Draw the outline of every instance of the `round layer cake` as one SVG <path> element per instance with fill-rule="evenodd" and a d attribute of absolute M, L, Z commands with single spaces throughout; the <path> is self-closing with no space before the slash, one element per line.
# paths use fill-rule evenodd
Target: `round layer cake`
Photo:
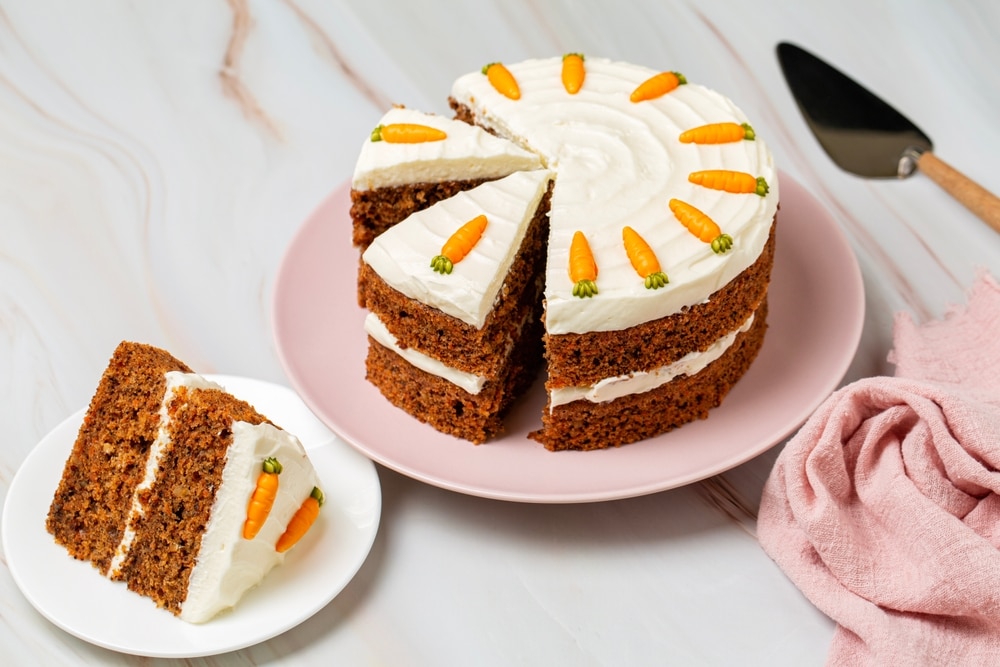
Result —
<path fill-rule="evenodd" d="M 757 137 L 747 117 L 725 96 L 689 81 L 680 73 L 573 54 L 512 64 L 494 63 L 456 79 L 449 100 L 458 117 L 536 155 L 555 176 L 548 209 L 543 279 L 545 368 L 548 403 L 534 437 L 550 449 L 597 449 L 642 440 L 708 415 L 749 367 L 759 351 L 766 329 L 767 295 L 775 243 L 775 222 L 779 199 L 777 173 L 767 146 Z M 428 344 L 406 339 L 414 303 L 405 303 L 392 312 L 380 313 L 404 347 L 438 359 L 434 346 L 449 347 L 447 340 Z M 466 408 L 449 393 L 449 403 L 434 407 L 437 422 L 460 422 Z M 427 267 L 412 265 L 403 271 L 418 280 Z M 392 257 L 402 254 L 387 241 L 382 254 Z M 385 280 L 382 291 L 403 288 Z"/>

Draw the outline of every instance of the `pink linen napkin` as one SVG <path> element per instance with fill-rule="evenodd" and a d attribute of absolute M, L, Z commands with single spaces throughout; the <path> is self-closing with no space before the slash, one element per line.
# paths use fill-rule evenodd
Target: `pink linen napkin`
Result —
<path fill-rule="evenodd" d="M 815 606 L 839 624 L 826 659 L 829 665 L 1000 665 L 1000 291 L 1000 284 L 983 272 L 970 291 L 967 307 L 953 307 L 942 320 L 918 326 L 905 314 L 897 315 L 890 362 L 896 365 L 896 377 L 877 377 L 856 381 L 833 394 L 786 445 L 764 487 L 758 519 L 758 540 L 765 551 Z"/>

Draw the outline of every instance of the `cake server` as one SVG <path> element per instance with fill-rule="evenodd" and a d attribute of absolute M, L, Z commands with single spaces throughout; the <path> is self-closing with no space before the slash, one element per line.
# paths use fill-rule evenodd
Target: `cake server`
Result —
<path fill-rule="evenodd" d="M 812 132 L 831 159 L 842 169 L 863 177 L 876 178 L 905 178 L 919 170 L 993 228 L 1000 232 L 1000 199 L 936 156 L 930 138 L 908 119 L 877 96 L 841 72 L 802 48 L 783 41 L 777 45 L 777 55 L 783 73 L 798 106 Z"/>

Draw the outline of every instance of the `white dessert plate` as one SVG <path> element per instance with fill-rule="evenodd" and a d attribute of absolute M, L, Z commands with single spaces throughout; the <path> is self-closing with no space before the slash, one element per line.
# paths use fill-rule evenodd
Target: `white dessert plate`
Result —
<path fill-rule="evenodd" d="M 769 329 L 757 360 L 710 417 L 648 440 L 613 449 L 585 452 L 551 452 L 525 436 L 539 427 L 545 398 L 541 380 L 512 410 L 505 435 L 480 447 L 436 431 L 389 404 L 365 378 L 366 335 L 363 329 L 364 310 L 356 304 L 357 250 L 352 247 L 348 184 L 337 189 L 301 227 L 283 259 L 274 293 L 274 329 L 279 355 L 292 384 L 316 414 L 347 441 L 376 462 L 423 482 L 471 495 L 521 502 L 556 503 L 599 501 L 642 495 L 688 484 L 735 467 L 771 448 L 793 432 L 839 384 L 855 354 L 864 321 L 864 291 L 858 262 L 836 222 L 803 187 L 786 174 L 781 174 L 781 207 L 778 220 L 777 247 L 770 291 Z"/>
<path fill-rule="evenodd" d="M 204 624 L 192 625 L 159 608 L 149 599 L 128 591 L 124 583 L 114 582 L 100 575 L 88 562 L 74 560 L 44 528 L 48 509 L 85 411 L 72 415 L 41 440 L 23 463 L 11 483 L 4 508 L 2 530 L 4 550 L 11 575 L 27 599 L 47 619 L 70 634 L 97 645 L 120 652 L 151 657 L 194 657 L 229 652 L 261 642 L 297 626 L 323 608 L 349 583 L 364 562 L 376 537 L 381 511 L 381 493 L 377 473 L 372 462 L 347 445 L 314 416 L 291 389 L 257 380 L 223 375 L 207 375 L 302 440 L 322 482 L 326 501 L 314 527 L 275 569 L 233 609 Z"/>

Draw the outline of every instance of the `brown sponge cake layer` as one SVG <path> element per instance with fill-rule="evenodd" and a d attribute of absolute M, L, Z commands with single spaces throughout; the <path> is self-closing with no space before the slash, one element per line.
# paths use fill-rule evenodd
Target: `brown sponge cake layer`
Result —
<path fill-rule="evenodd" d="M 423 183 L 384 187 L 368 190 L 350 190 L 351 201 L 350 214 L 352 221 L 352 243 L 363 251 L 378 235 L 415 212 L 426 208 L 437 202 L 479 185 L 491 179 L 470 179 L 432 183 Z"/>
<path fill-rule="evenodd" d="M 623 376 L 632 372 L 649 371 L 671 364 L 692 351 L 704 351 L 725 333 L 739 329 L 758 308 L 766 296 L 774 257 L 776 224 L 772 225 L 769 239 L 758 259 L 738 276 L 703 303 L 696 304 L 678 313 L 633 327 L 624 331 L 594 332 L 583 334 L 546 335 L 546 356 L 549 376 L 546 387 L 555 388 L 592 385 L 605 378 Z"/>
<path fill-rule="evenodd" d="M 737 336 L 733 344 L 724 354 L 695 375 L 679 377 L 656 389 L 602 403 L 579 400 L 550 409 L 546 407 L 542 417 L 543 428 L 529 435 L 550 450 L 591 450 L 620 446 L 662 434 L 694 420 L 707 418 L 711 409 L 718 406 L 734 384 L 744 375 L 759 352 L 766 329 L 767 303 L 765 299 L 756 313 L 751 328 Z"/>
<path fill-rule="evenodd" d="M 74 558 L 89 561 L 103 573 L 107 572 L 124 532 L 132 504 L 133 491 L 143 478 L 147 458 L 159 426 L 159 409 L 166 386 L 165 374 L 169 371 L 191 372 L 190 368 L 165 351 L 139 343 L 123 342 L 116 348 L 91 401 L 49 510 L 46 526 L 57 542 L 65 547 Z"/>
<path fill-rule="evenodd" d="M 374 385 L 389 402 L 439 431 L 480 445 L 501 433 L 504 427 L 503 420 L 512 405 L 531 385 L 536 375 L 541 355 L 541 326 L 536 320 L 523 345 L 517 348 L 502 376 L 487 382 L 479 394 L 471 394 L 450 382 L 413 366 L 396 353 L 384 347 L 369 337 L 369 349 L 366 359 L 366 379 Z"/>

